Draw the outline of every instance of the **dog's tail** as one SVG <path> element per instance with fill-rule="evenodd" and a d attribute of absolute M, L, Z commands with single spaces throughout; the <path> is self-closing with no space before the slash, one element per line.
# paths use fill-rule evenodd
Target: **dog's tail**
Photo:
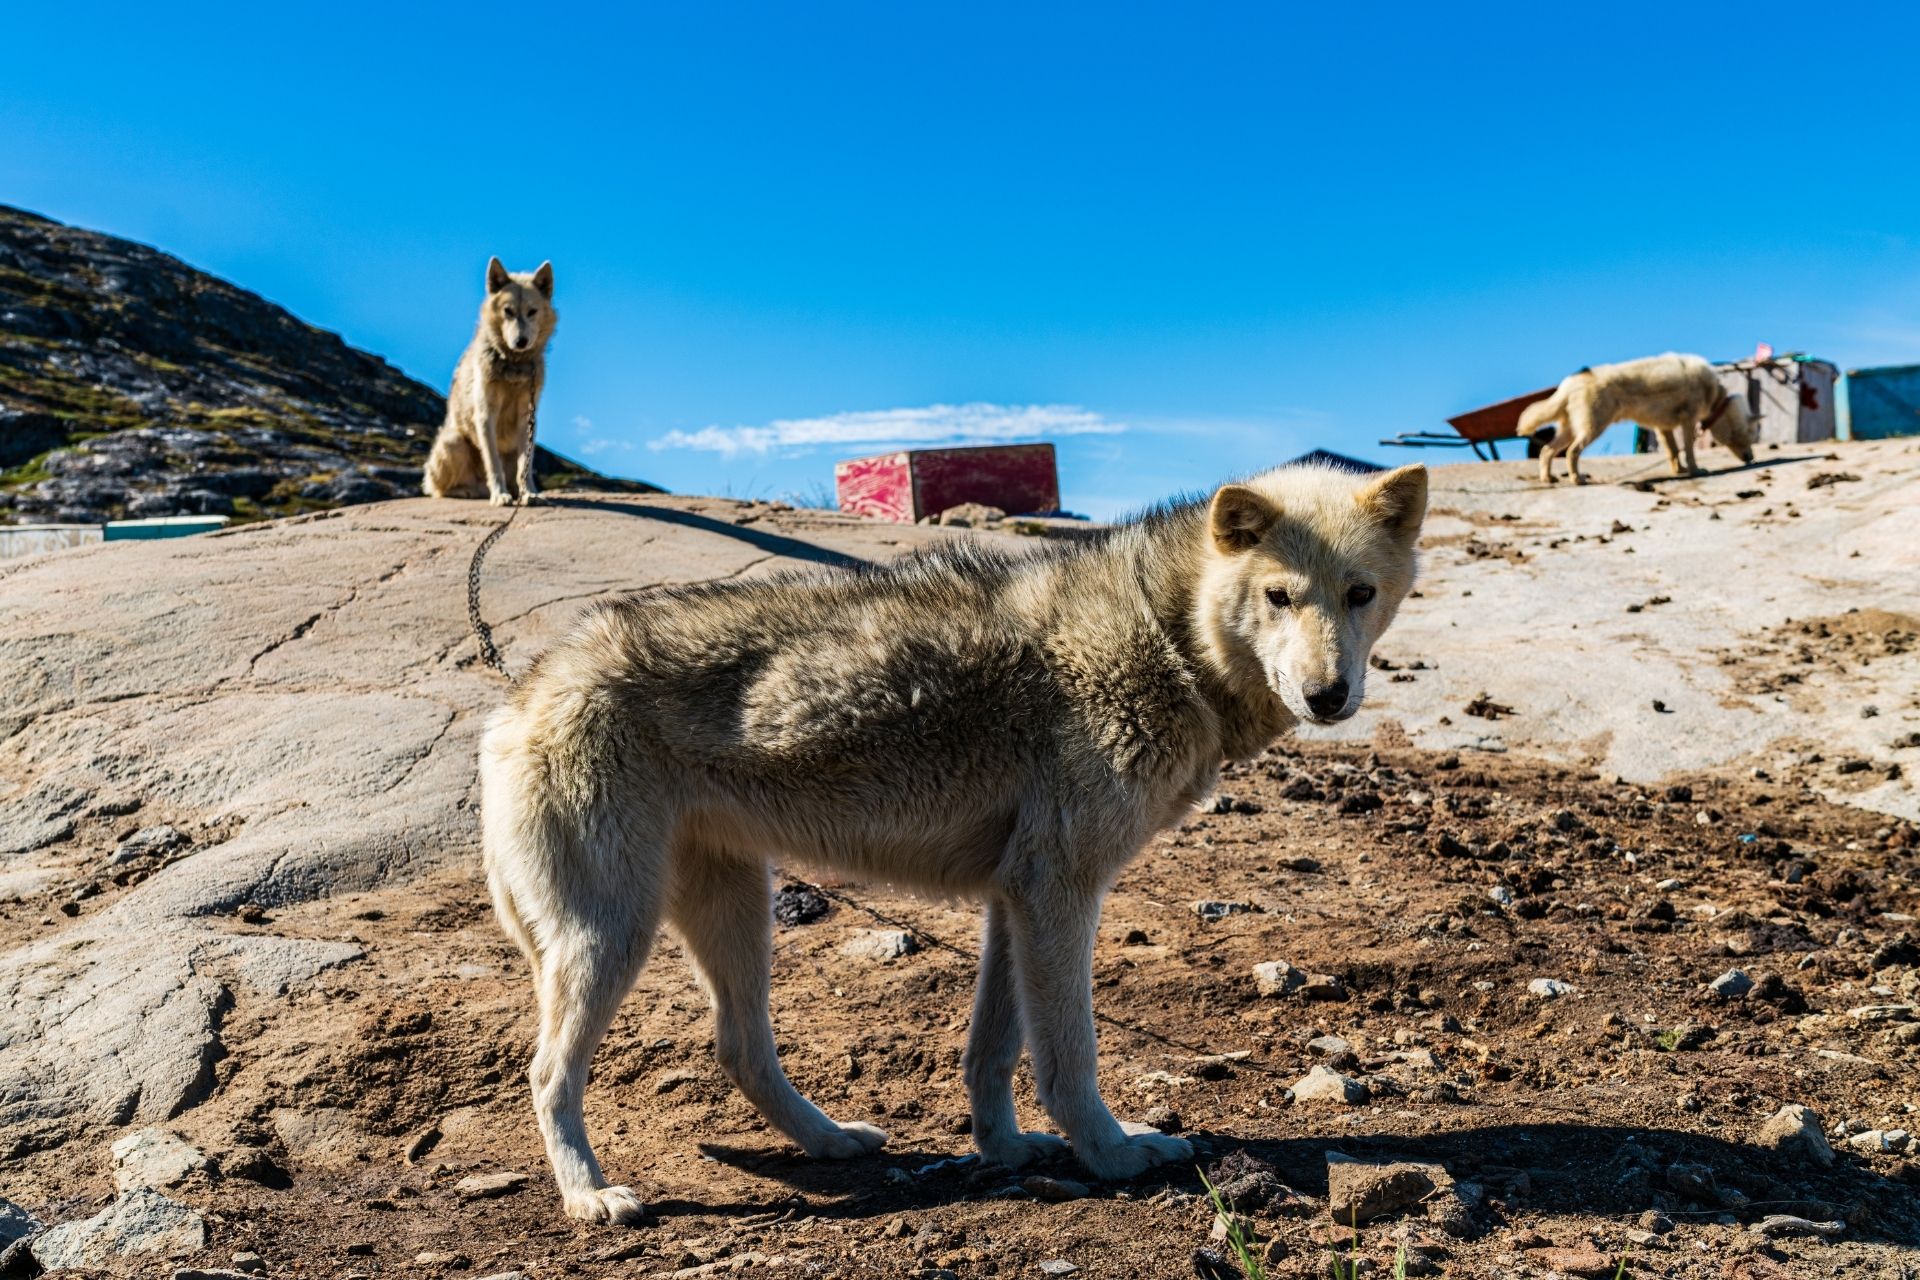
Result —
<path fill-rule="evenodd" d="M 1567 415 L 1569 397 L 1567 383 L 1563 381 L 1549 397 L 1526 406 L 1520 414 L 1516 435 L 1523 437 L 1530 437 L 1551 424 L 1563 430 Z"/>

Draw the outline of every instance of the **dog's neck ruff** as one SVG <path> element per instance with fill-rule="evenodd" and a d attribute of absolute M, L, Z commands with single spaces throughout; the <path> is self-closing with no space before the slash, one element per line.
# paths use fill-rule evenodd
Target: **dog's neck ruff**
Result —
<path fill-rule="evenodd" d="M 1701 430 L 1709 430 L 1725 411 L 1731 402 L 1731 395 L 1722 387 L 1719 391 L 1713 406 L 1701 423 Z"/>
<path fill-rule="evenodd" d="M 532 382 L 540 358 L 539 348 L 531 348 L 525 352 L 507 352 L 489 342 L 485 347 L 489 377 L 509 381 Z"/>

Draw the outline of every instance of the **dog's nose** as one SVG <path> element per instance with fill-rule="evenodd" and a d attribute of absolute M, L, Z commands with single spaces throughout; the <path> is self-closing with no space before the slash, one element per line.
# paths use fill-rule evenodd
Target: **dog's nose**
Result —
<path fill-rule="evenodd" d="M 1344 678 L 1305 695 L 1310 709 L 1317 718 L 1330 718 L 1338 714 L 1345 706 L 1349 693 L 1349 684 Z"/>
<path fill-rule="evenodd" d="M 515 338 L 513 344 L 515 349 L 524 349 L 528 344 L 528 339 L 523 336 Z"/>

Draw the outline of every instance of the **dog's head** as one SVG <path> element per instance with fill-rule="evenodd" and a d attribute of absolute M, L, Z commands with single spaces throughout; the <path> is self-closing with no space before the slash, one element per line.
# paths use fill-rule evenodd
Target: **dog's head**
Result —
<path fill-rule="evenodd" d="M 1375 476 L 1357 477 L 1323 468 L 1281 468 L 1245 483 L 1225 485 L 1212 496 L 1207 517 L 1206 564 L 1195 605 L 1195 623 L 1221 673 L 1247 693 L 1262 685 L 1297 719 L 1325 725 L 1349 717 L 1362 705 L 1369 653 L 1411 587 L 1415 572 L 1415 545 L 1426 509 L 1428 480 L 1425 467 L 1415 464 Z"/>
<path fill-rule="evenodd" d="M 533 273 L 509 273 L 496 256 L 490 259 L 487 270 L 487 296 L 481 311 L 481 322 L 494 348 L 509 355 L 534 351 L 544 346 L 554 331 L 557 315 L 552 305 L 553 275 L 551 262 L 544 262 Z"/>
<path fill-rule="evenodd" d="M 1736 454 L 1743 463 L 1751 464 L 1754 458 L 1753 445 L 1758 432 L 1741 398 L 1735 396 L 1708 429 L 1713 439 Z"/>

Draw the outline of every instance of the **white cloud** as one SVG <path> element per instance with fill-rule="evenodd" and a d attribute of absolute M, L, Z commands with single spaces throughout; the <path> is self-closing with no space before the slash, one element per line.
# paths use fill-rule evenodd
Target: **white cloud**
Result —
<path fill-rule="evenodd" d="M 1127 430 L 1127 426 L 1075 405 L 1004 405 L 977 403 L 841 413 L 822 417 L 773 421 L 763 426 L 706 427 L 692 432 L 676 430 L 647 442 L 650 450 L 689 449 L 733 455 L 803 450 L 817 446 L 884 445 L 894 446 L 986 443 L 1071 435 L 1116 434 Z"/>

